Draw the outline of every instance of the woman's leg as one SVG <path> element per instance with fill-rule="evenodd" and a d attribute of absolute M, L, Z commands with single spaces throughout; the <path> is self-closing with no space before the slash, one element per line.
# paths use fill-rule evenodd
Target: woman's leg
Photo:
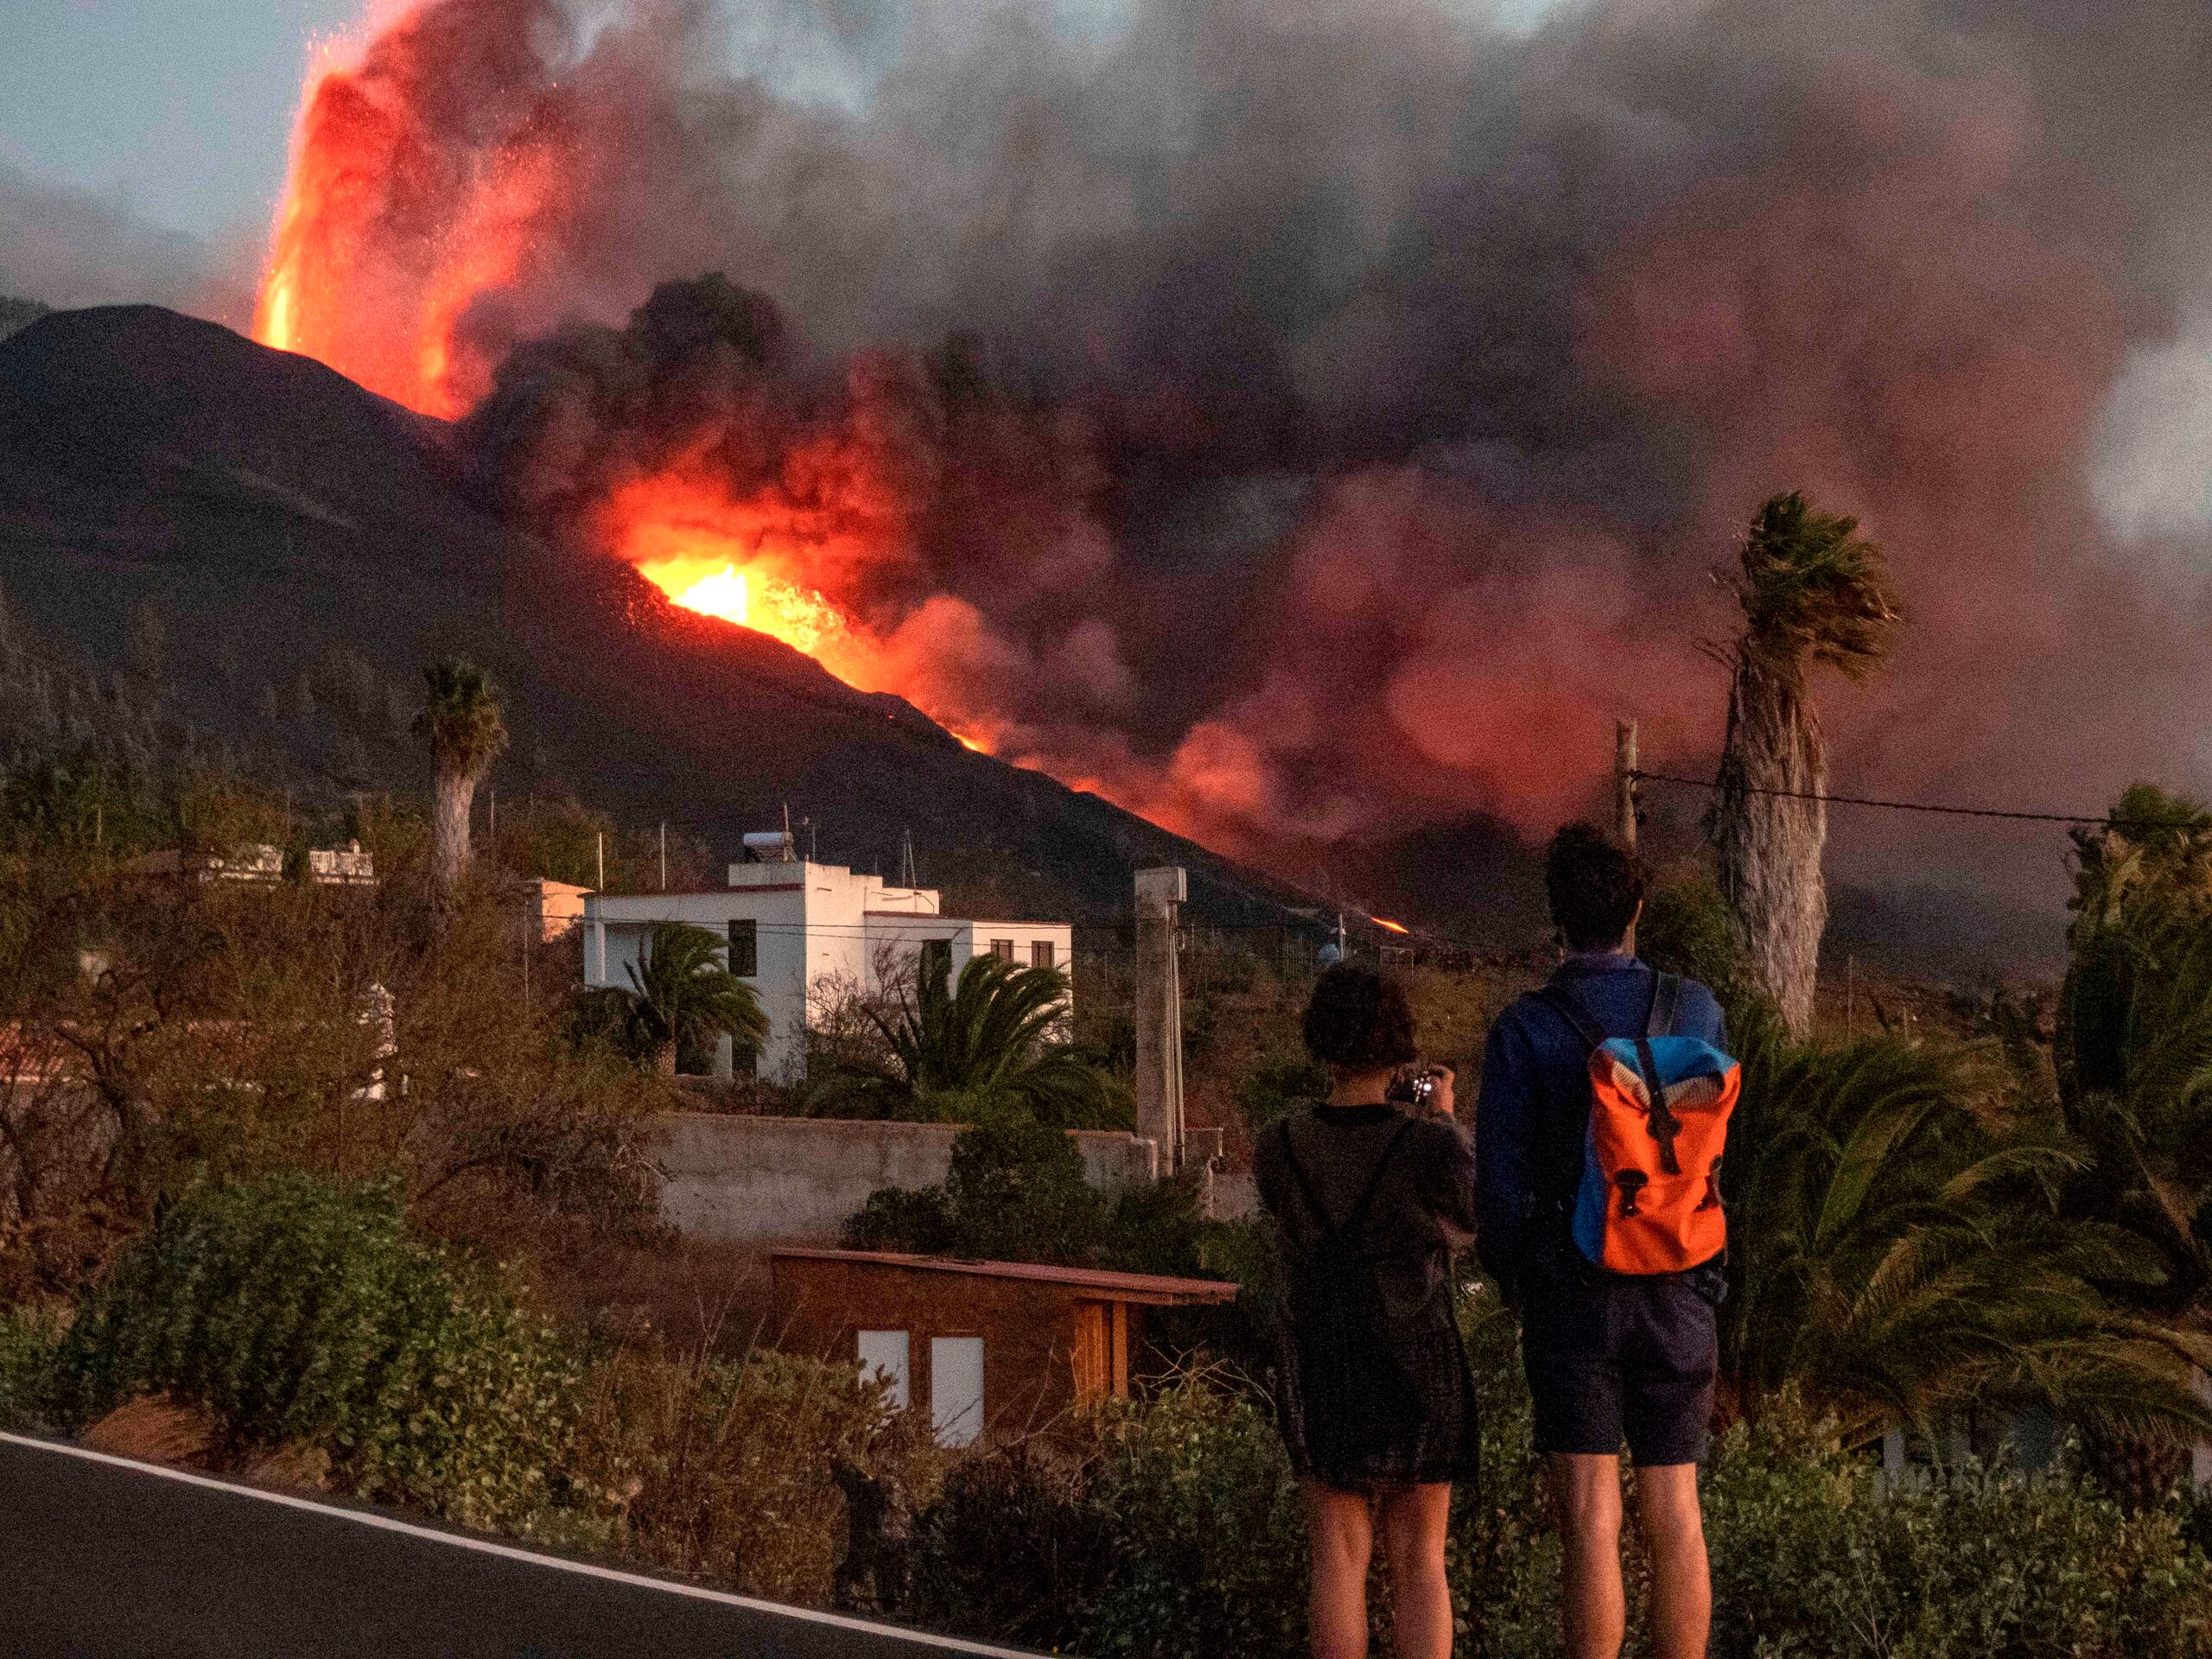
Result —
<path fill-rule="evenodd" d="M 1341 1491 L 1309 1479 L 1303 1484 L 1312 1562 L 1311 1616 L 1312 1652 L 1315 1659 L 1366 1659 L 1368 1627 L 1365 1586 L 1373 1547 L 1373 1520 L 1368 1499 L 1362 1494 Z"/>
<path fill-rule="evenodd" d="M 1394 1644 L 1398 1659 L 1450 1659 L 1452 1648 L 1452 1610 L 1444 1559 L 1452 1488 L 1440 1483 L 1402 1487 L 1387 1491 L 1380 1499 L 1380 1517 L 1392 1590 Z"/>

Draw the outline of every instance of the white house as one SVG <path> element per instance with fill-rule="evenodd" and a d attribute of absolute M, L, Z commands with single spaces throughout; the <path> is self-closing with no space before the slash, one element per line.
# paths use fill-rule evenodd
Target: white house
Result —
<path fill-rule="evenodd" d="M 944 916 L 936 890 L 887 885 L 880 877 L 798 858 L 786 835 L 746 836 L 746 858 L 729 866 L 727 888 L 681 893 L 584 896 L 583 908 L 584 982 L 588 987 L 626 986 L 648 930 L 657 922 L 679 921 L 703 927 L 727 939 L 730 969 L 754 987 L 771 1032 L 757 1065 L 763 1075 L 795 1077 L 803 1067 L 810 995 L 832 988 L 879 991 L 887 977 L 931 971 L 954 976 L 976 955 L 995 954 L 1020 964 L 1069 969 L 1073 931 L 1065 923 L 979 921 Z M 732 1067 L 727 1039 L 715 1059 L 718 1074 Z"/>

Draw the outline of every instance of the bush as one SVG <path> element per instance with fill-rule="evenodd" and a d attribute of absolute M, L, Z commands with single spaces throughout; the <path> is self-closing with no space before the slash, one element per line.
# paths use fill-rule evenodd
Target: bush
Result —
<path fill-rule="evenodd" d="M 1236 1080 L 1233 1089 L 1235 1102 L 1254 1138 L 1271 1122 L 1295 1109 L 1329 1096 L 1330 1079 L 1326 1068 L 1300 1052 L 1286 1052 L 1264 1058 Z"/>
<path fill-rule="evenodd" d="M 207 1407 L 235 1441 L 264 1446 L 304 1443 L 327 1452 L 337 1473 L 363 1496 L 413 1503 L 459 1523 L 531 1534 L 583 1519 L 589 1499 L 556 1472 L 569 1464 L 576 1414 L 577 1369 L 550 1329 L 526 1315 L 493 1279 L 410 1230 L 391 1186 L 346 1187 L 290 1175 L 202 1192 L 181 1203 L 119 1259 L 108 1280 L 86 1303 L 60 1349 L 64 1412 L 86 1422 L 142 1394 L 162 1391 Z"/>
<path fill-rule="evenodd" d="M 2131 1517 L 2089 1488 L 2064 1480 L 2038 1480 L 1977 1468 L 1889 1491 L 1866 1463 L 1835 1452 L 1799 1419 L 1780 1412 L 1758 1427 L 1739 1426 L 1723 1440 L 1707 1498 L 1715 1575 L 1717 1659 L 1783 1659 L 1783 1656 L 1835 1656 L 1844 1659 L 2109 1659 L 2138 1655 L 2202 1656 L 2212 1651 L 2212 1567 L 2183 1539 L 2182 1517 L 2169 1510 Z"/>
<path fill-rule="evenodd" d="M 55 1405 L 58 1351 L 65 1327 L 60 1321 L 25 1308 L 0 1308 L 0 1432 L 39 1433 L 49 1428 Z"/>
<path fill-rule="evenodd" d="M 963 1465 L 924 1520 L 912 1613 L 926 1623 L 979 1636 L 1103 1655 L 1278 1655 L 1302 1649 L 1306 1622 L 1304 1535 L 1296 1486 L 1272 1426 L 1256 1403 L 1199 1374 L 1186 1374 L 1147 1401 L 1109 1406 L 1083 1424 L 1089 1438 L 1073 1452 L 1019 1445 Z"/>
<path fill-rule="evenodd" d="M 632 1350 L 613 1356 L 599 1370 L 582 1452 L 590 1483 L 625 1496 L 629 1548 L 665 1569 L 718 1578 L 747 1592 L 804 1605 L 827 1605 L 845 1544 L 846 1503 L 839 1485 L 840 1471 L 880 1482 L 905 1503 L 932 1495 L 938 1458 L 918 1415 L 892 1411 L 884 1384 L 861 1379 L 855 1369 L 763 1349 L 736 1361 L 677 1360 Z"/>
<path fill-rule="evenodd" d="M 1106 1224 L 1107 1205 L 1086 1182 L 1080 1151 L 1063 1130 L 1032 1121 L 1009 1117 L 963 1130 L 954 1141 L 947 1179 L 940 1185 L 921 1189 L 880 1188 L 847 1226 L 848 1242 L 858 1248 L 893 1248 L 994 1260 L 1077 1262 L 1093 1258 Z"/>
<path fill-rule="evenodd" d="M 1291 1654 L 1303 1649 L 1306 1627 L 1305 1535 L 1298 1490 L 1274 1427 L 1255 1401 L 1188 1375 L 1147 1402 L 1111 1410 L 1106 1419 L 1104 1454 L 1090 1501 L 1109 1524 L 1109 1580 L 1086 1618 L 1082 1651 L 1096 1655 L 1197 1656 Z"/>
<path fill-rule="evenodd" d="M 1692 871 L 1662 881 L 1649 893 L 1637 931 L 1639 956 L 1656 969 L 1700 981 L 1713 991 L 1725 1007 L 1733 1010 L 1749 988 L 1741 941 L 1734 915 L 1715 882 L 1702 872 Z"/>

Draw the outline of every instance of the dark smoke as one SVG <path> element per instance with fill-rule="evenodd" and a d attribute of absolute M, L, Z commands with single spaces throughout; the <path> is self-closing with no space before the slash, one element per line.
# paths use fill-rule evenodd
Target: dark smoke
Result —
<path fill-rule="evenodd" d="M 721 73 L 711 8 L 638 9 L 592 42 L 546 48 L 582 183 L 550 257 L 471 315 L 481 350 L 588 321 L 514 357 L 477 429 L 519 500 L 550 518 L 583 507 L 620 471 L 687 453 L 805 505 L 825 445 L 864 480 L 887 553 L 852 576 L 871 624 L 1004 723 L 1012 748 L 1224 843 L 1299 869 L 1318 844 L 1498 813 L 1534 831 L 1589 803 L 1618 712 L 1643 717 L 1646 755 L 1681 770 L 1710 766 L 1724 687 L 1698 645 L 1729 625 L 1705 578 L 1758 499 L 1790 486 L 1861 519 L 1889 551 L 1912 615 L 1898 664 L 1867 690 L 1826 690 L 1839 788 L 2093 807 L 2132 777 L 2200 778 L 2209 667 L 2202 518 L 2123 539 L 2095 468 L 2133 436 L 2108 424 L 2116 388 L 2207 312 L 2212 13 L 2164 0 L 2109 5 L 1629 0 L 1565 6 L 1527 35 L 1441 0 L 1128 4 L 1102 29 L 1055 30 L 1047 4 L 843 3 L 756 19 L 751 39 L 809 40 L 800 21 L 833 16 L 843 35 L 776 78 L 852 88 L 858 115 Z M 2059 851 L 2050 837 L 1850 818 L 1837 827 L 1845 868 L 1960 868 L 2050 894 Z M 657 282 L 710 269 L 761 297 L 675 293 L 623 334 L 613 328 Z M 757 352 L 697 321 L 755 318 Z M 540 26 L 545 6 L 478 10 Z"/>

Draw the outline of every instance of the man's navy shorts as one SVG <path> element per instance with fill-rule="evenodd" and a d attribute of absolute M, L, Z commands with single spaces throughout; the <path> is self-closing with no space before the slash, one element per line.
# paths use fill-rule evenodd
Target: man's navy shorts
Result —
<path fill-rule="evenodd" d="M 1701 1462 L 1707 1452 L 1718 1363 L 1716 1312 L 1722 1279 L 1714 1267 L 1666 1277 L 1633 1278 L 1606 1275 L 1573 1263 L 1531 1274 L 1522 1298 L 1524 1364 L 1535 1405 L 1535 1440 L 1539 1453 L 1618 1455 L 1624 1442 L 1638 1466 L 1666 1466 Z"/>

